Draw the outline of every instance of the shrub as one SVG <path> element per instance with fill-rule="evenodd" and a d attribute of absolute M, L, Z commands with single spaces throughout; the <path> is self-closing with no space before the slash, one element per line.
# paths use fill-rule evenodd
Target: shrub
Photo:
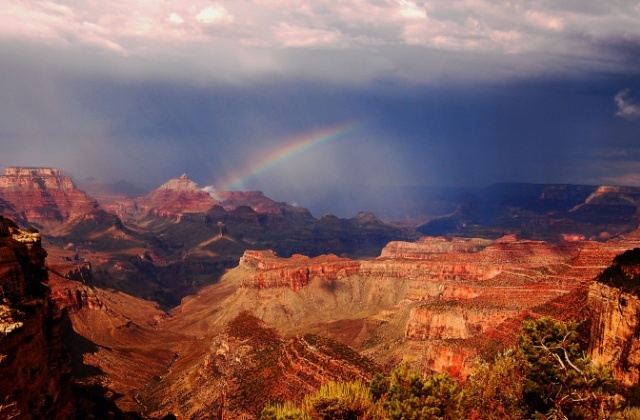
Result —
<path fill-rule="evenodd" d="M 467 418 L 472 419 L 495 420 L 508 418 L 515 420 L 526 418 L 526 407 L 523 400 L 523 387 L 524 365 L 522 357 L 511 349 L 497 356 L 492 364 L 482 361 L 477 362 L 468 380 L 467 387 L 468 392 L 466 400 Z"/>
<path fill-rule="evenodd" d="M 317 419 L 328 420 L 332 419 L 355 420 L 363 418 L 373 404 L 370 397 L 368 387 L 360 381 L 342 383 L 338 382 L 331 382 L 321 387 L 318 393 L 306 397 L 303 403 L 304 410 L 313 420 Z"/>
<path fill-rule="evenodd" d="M 400 420 L 439 419 L 451 419 L 460 418 L 462 414 L 464 394 L 461 390 L 457 382 L 446 373 L 435 374 L 423 379 L 420 374 L 410 371 L 406 364 L 393 372 L 387 384 L 380 380 L 371 383 L 376 387 L 375 392 L 372 388 L 372 393 L 380 394 L 379 401 L 386 412 L 387 418 Z"/>

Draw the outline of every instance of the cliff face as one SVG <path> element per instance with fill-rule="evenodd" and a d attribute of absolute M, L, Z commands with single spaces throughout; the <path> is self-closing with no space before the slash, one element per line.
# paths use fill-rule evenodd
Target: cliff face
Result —
<path fill-rule="evenodd" d="M 23 220 L 41 225 L 61 223 L 75 217 L 82 216 L 94 212 L 98 207 L 97 202 L 89 197 L 83 192 L 77 189 L 70 177 L 62 175 L 59 170 L 52 168 L 30 168 L 10 167 L 5 170 L 4 175 L 0 176 L 0 198 L 12 206 L 18 216 Z"/>
<path fill-rule="evenodd" d="M 589 289 L 589 305 L 594 314 L 589 351 L 593 361 L 598 364 L 605 364 L 611 368 L 615 377 L 626 385 L 633 385 L 640 382 L 640 341 L 638 337 L 640 333 L 640 300 L 635 296 L 624 292 L 618 288 L 595 282 Z"/>
<path fill-rule="evenodd" d="M 473 292 L 468 287 L 476 288 L 491 279 L 502 280 L 507 287 L 516 277 L 521 280 L 530 279 L 544 268 L 559 265 L 577 255 L 575 247 L 567 249 L 537 241 L 497 241 L 433 238 L 425 237 L 414 243 L 404 242 L 392 242 L 383 249 L 380 258 L 365 260 L 354 260 L 328 255 L 311 258 L 295 254 L 290 258 L 279 258 L 271 251 L 245 251 L 240 264 L 254 269 L 255 275 L 243 282 L 243 287 L 254 288 L 287 287 L 297 290 L 308 284 L 312 277 L 317 276 L 329 280 L 357 275 L 366 278 L 394 278 L 412 280 L 419 289 L 416 293 L 442 295 L 450 284 L 455 283 L 465 289 L 465 283 L 469 289 L 460 296 Z M 430 289 L 429 284 L 437 285 L 435 290 Z"/>
<path fill-rule="evenodd" d="M 433 254 L 456 253 L 471 253 L 480 251 L 493 243 L 493 241 L 484 239 L 469 238 L 423 237 L 414 242 L 405 242 L 397 241 L 391 242 L 382 250 L 380 258 L 394 258 L 398 259 L 402 258 L 411 259 L 426 259 Z"/>
<path fill-rule="evenodd" d="M 289 258 L 279 258 L 271 251 L 246 251 L 240 261 L 240 265 L 253 269 L 254 274 L 241 282 L 242 287 L 257 289 L 287 287 L 297 291 L 309 284 L 311 277 L 321 278 L 324 282 L 333 282 L 338 279 L 356 274 L 360 268 L 360 262 L 331 255 L 312 258 L 296 254 Z"/>
<path fill-rule="evenodd" d="M 49 289 L 43 284 L 48 280 L 44 260 L 47 254 L 41 247 L 39 235 L 21 231 L 9 220 L 0 217 L 0 418 L 68 418 L 73 411 L 70 384 L 70 368 L 64 354 L 60 338 L 62 319 L 62 314 L 49 298 Z"/>
<path fill-rule="evenodd" d="M 458 238 L 425 237 L 413 243 L 391 242 L 377 259 L 356 260 L 326 255 L 311 258 L 299 255 L 284 259 L 269 251 L 245 251 L 239 266 L 222 279 L 221 283 L 204 292 L 196 299 L 186 299 L 174 321 L 179 325 L 190 318 L 206 321 L 184 325 L 196 335 L 200 325 L 207 331 L 216 331 L 216 324 L 233 316 L 240 310 L 248 310 L 286 333 L 311 330 L 339 339 L 384 363 L 396 363 L 403 358 L 426 370 L 446 370 L 463 376 L 468 373 L 475 357 L 496 342 L 509 342 L 508 338 L 516 337 L 523 318 L 532 313 L 543 315 L 556 309 L 555 301 L 566 298 L 589 282 L 620 249 L 626 249 L 635 239 L 606 244 L 582 241 L 554 245 L 538 241 L 520 240 L 510 236 L 493 241 Z"/>
<path fill-rule="evenodd" d="M 640 247 L 617 256 L 614 260 L 612 265 L 601 273 L 595 282 L 590 286 L 588 304 L 593 314 L 590 346 L 589 351 L 594 362 L 608 365 L 612 370 L 615 377 L 628 386 L 640 383 Z"/>

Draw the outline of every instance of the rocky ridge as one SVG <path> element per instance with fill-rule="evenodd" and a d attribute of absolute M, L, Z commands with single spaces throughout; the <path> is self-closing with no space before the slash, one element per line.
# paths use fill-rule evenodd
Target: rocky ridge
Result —
<path fill-rule="evenodd" d="M 10 220 L 0 217 L 0 418 L 68 418 L 74 412 L 69 363 L 62 346 L 61 333 L 63 314 L 50 299 L 45 262 L 46 253 L 41 246 L 39 233 L 21 231 Z"/>
<path fill-rule="evenodd" d="M 427 236 L 444 235 L 495 238 L 508 233 L 515 233 L 525 238 L 558 242 L 565 235 L 580 235 L 590 239 L 603 240 L 633 231 L 640 223 L 640 189 L 632 187 L 595 186 L 556 184 L 503 183 L 477 189 L 459 190 L 456 195 L 445 189 L 436 193 L 433 199 L 446 201 L 450 210 L 444 214 L 432 215 L 429 220 L 416 229 Z"/>
<path fill-rule="evenodd" d="M 222 332 L 208 341 L 202 357 L 195 363 L 189 360 L 177 359 L 169 373 L 147 388 L 141 395 L 141 400 L 146 408 L 146 414 L 156 419 L 171 413 L 179 418 L 201 419 L 214 418 L 240 419 L 245 418 L 257 418 L 262 408 L 269 402 L 301 401 L 306 394 L 318 390 L 321 385 L 331 380 L 367 380 L 382 370 L 379 366 L 342 344 L 313 334 L 307 334 L 286 339 L 275 330 L 248 312 L 242 312 L 230 321 Z"/>

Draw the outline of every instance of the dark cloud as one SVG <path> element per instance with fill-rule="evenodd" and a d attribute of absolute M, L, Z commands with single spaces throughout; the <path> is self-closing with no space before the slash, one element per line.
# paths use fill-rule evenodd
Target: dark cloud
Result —
<path fill-rule="evenodd" d="M 385 205 L 385 196 L 354 202 L 354 190 L 376 191 L 375 186 L 480 186 L 495 182 L 637 183 L 639 172 L 640 11 L 634 2 L 535 2 L 489 2 L 476 0 L 419 2 L 382 0 L 345 7 L 342 3 L 326 0 L 311 3 L 297 0 L 255 3 L 195 0 L 188 3 L 151 7 L 147 2 L 111 3 L 45 3 L 11 2 L 0 30 L 0 156 L 2 165 L 58 166 L 79 178 L 90 176 L 112 182 L 123 178 L 148 189 L 185 172 L 202 186 L 214 185 L 307 132 L 357 120 L 363 127 L 346 138 L 300 154 L 246 180 L 246 188 L 261 189 L 274 198 L 310 207 L 317 214 L 331 212 L 350 217 L 366 203 Z"/>

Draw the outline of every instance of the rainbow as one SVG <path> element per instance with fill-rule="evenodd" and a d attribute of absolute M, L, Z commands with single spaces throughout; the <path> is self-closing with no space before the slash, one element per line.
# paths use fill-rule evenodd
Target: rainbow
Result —
<path fill-rule="evenodd" d="M 344 138 L 345 136 L 364 124 L 360 122 L 356 121 L 342 124 L 306 133 L 293 139 L 283 146 L 249 165 L 242 171 L 234 174 L 219 184 L 218 187 L 220 191 L 240 190 L 250 178 L 255 177 L 265 172 L 286 160 L 324 144 Z"/>

